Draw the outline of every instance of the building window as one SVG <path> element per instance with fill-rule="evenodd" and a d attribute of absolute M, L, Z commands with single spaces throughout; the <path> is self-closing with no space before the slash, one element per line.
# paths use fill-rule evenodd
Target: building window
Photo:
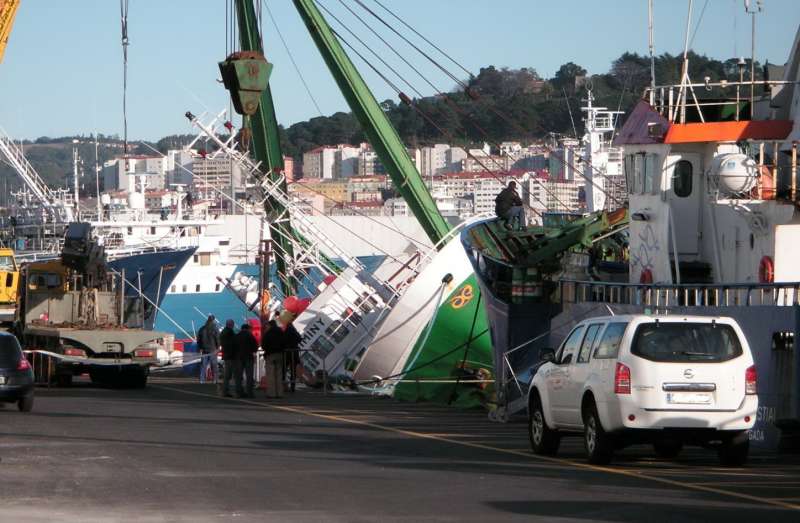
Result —
<path fill-rule="evenodd" d="M 687 160 L 680 160 L 674 165 L 673 178 L 673 189 L 676 196 L 683 198 L 688 197 L 692 192 L 693 167 L 691 162 Z"/>
<path fill-rule="evenodd" d="M 220 284 L 218 283 L 216 284 L 215 285 L 215 292 L 219 292 L 220 290 Z"/>
<path fill-rule="evenodd" d="M 172 285 L 171 288 L 171 292 L 174 293 L 176 292 L 177 287 L 176 285 Z"/>
<path fill-rule="evenodd" d="M 193 263 L 197 264 L 199 260 L 199 255 L 195 254 L 194 256 L 193 254 Z"/>
<path fill-rule="evenodd" d="M 133 232 L 133 228 L 131 227 L 127 227 L 127 235 L 132 235 Z"/>
<path fill-rule="evenodd" d="M 150 227 L 150 233 L 151 235 L 155 235 L 156 233 L 156 227 Z"/>
<path fill-rule="evenodd" d="M 198 284 L 197 284 L 195 289 L 196 290 L 194 291 L 199 293 L 200 291 L 201 286 Z"/>
<path fill-rule="evenodd" d="M 182 287 L 182 292 L 185 293 L 186 293 L 188 289 L 187 285 L 184 284 Z"/>

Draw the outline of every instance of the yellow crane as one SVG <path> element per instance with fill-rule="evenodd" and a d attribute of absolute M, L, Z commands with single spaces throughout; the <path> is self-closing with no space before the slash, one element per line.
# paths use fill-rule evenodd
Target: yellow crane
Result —
<path fill-rule="evenodd" d="M 0 64 L 2 61 L 15 16 L 20 4 L 20 0 L 0 0 Z"/>

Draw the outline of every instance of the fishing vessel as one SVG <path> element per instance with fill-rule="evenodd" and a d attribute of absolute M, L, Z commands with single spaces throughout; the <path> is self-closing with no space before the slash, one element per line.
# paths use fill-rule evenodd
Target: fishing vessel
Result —
<path fill-rule="evenodd" d="M 557 346 L 577 321 L 594 316 L 631 313 L 716 315 L 733 317 L 740 323 L 753 350 L 758 373 L 759 415 L 750 437 L 753 444 L 775 449 L 798 420 L 798 377 L 794 343 L 798 327 L 798 295 L 800 276 L 795 258 L 800 232 L 797 198 L 797 147 L 800 100 L 800 30 L 780 79 L 769 78 L 755 86 L 753 81 L 690 82 L 686 64 L 680 85 L 652 85 L 628 115 L 613 144 L 623 149 L 627 199 L 616 203 L 617 212 L 596 212 L 555 230 L 504 231 L 492 219 L 471 225 L 460 236 L 474 267 L 487 304 L 502 416 L 526 412 L 527 387 L 541 348 Z M 584 169 L 587 180 L 592 178 L 591 164 Z M 749 94 L 763 86 L 763 95 Z"/>

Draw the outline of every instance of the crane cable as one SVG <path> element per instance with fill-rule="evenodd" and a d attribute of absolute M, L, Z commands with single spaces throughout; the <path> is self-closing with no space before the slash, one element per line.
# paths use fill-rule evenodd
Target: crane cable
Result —
<path fill-rule="evenodd" d="M 382 79 L 399 95 L 401 100 L 407 99 L 401 89 L 384 74 L 340 34 L 333 28 L 333 33 Z M 406 83 L 421 97 L 421 93 L 391 66 L 379 56 L 344 23 L 320 3 L 320 7 L 340 24 L 366 48 L 372 52 L 385 66 Z M 444 129 L 428 114 L 415 104 L 406 102 L 409 106 L 420 114 L 424 119 L 444 136 L 452 140 L 456 139 L 453 135 Z M 505 183 L 503 179 L 492 171 L 479 159 L 465 148 L 466 154 L 472 159 L 488 174 L 499 181 Z M 568 208 L 551 190 L 542 185 L 542 189 L 563 207 Z M 529 203 L 523 202 L 524 206 L 536 214 L 541 216 L 541 212 L 533 207 Z M 528 191 L 528 194 L 547 207 L 540 199 Z M 385 40 L 381 39 L 387 46 L 392 47 Z M 367 24 L 356 15 L 361 22 Z"/>
<path fill-rule="evenodd" d="M 296 72 L 308 95 L 320 116 L 324 116 L 320 106 L 311 91 L 308 84 L 303 75 L 275 19 L 271 10 L 265 0 L 262 0 L 261 3 L 266 10 L 271 21 Z M 262 33 L 262 39 L 263 37 L 263 31 Z"/>
<path fill-rule="evenodd" d="M 369 67 L 381 78 L 400 95 L 405 96 L 397 86 L 381 72 L 343 37 L 336 31 L 332 29 L 333 34 L 338 38 L 360 58 Z M 451 133 L 442 128 L 432 117 L 416 105 L 412 103 L 408 105 L 420 114 L 428 123 L 434 127 L 444 136 L 452 140 L 454 139 Z M 506 183 L 503 179 L 492 171 L 482 162 L 466 149 L 466 154 L 482 167 L 487 174 L 499 181 Z M 529 205 L 523 202 L 525 206 L 535 213 L 541 216 L 541 212 Z M 544 204 L 537 196 L 532 196 L 541 203 Z"/>
<path fill-rule="evenodd" d="M 483 129 L 472 117 L 450 99 L 449 95 L 440 90 L 389 43 L 374 30 L 365 20 L 351 9 L 343 0 L 339 0 L 341 4 L 396 55 L 418 75 L 441 97 L 457 112 L 461 114 L 471 122 L 485 137 L 489 138 L 488 132 Z M 447 132 L 434 121 L 433 117 L 427 114 L 417 105 L 410 102 L 396 85 L 391 82 L 383 75 L 377 72 L 375 67 L 370 63 L 348 43 L 347 44 L 358 56 L 396 91 L 402 101 L 411 107 L 442 134 L 452 140 L 456 139 L 451 134 Z M 322 4 L 318 2 L 321 8 L 334 19 L 391 71 L 415 92 L 420 98 L 424 98 L 423 94 L 402 75 L 382 58 L 372 47 L 368 45 L 360 38 L 343 22 Z M 464 152 L 486 172 L 499 181 L 505 182 L 466 148 Z M 553 191 L 540 183 L 541 188 L 558 204 L 566 209 L 570 208 L 555 195 Z M 523 201 L 523 205 L 540 216 L 542 213 L 529 204 Z M 547 207 L 537 196 L 532 197 Z M 490 158 L 497 165 L 497 159 Z M 341 36 L 337 34 L 342 41 L 346 41 Z M 462 129 L 466 130 L 465 126 L 461 125 Z"/>
<path fill-rule="evenodd" d="M 452 73 L 427 53 L 422 50 L 392 26 L 378 14 L 368 7 L 360 0 L 355 0 L 355 2 L 376 19 L 399 37 L 464 89 L 468 96 L 472 89 L 463 81 L 459 79 Z M 513 127 L 514 127 L 524 135 L 528 132 L 520 126 L 505 114 L 492 106 L 488 106 L 490 111 Z M 558 154 L 553 150 L 549 151 L 565 165 L 570 165 L 576 173 L 580 175 L 584 180 L 588 181 L 586 175 L 578 169 L 571 162 L 567 162 L 562 156 L 560 159 Z M 598 189 L 610 199 L 619 205 L 625 204 L 605 190 L 599 187 L 592 180 L 592 185 Z M 608 180 L 616 186 L 621 186 L 621 183 Z M 410 25 L 402 21 L 400 22 L 408 27 Z M 400 19 L 398 16 L 390 12 L 395 18 Z M 595 170 L 594 166 L 590 166 L 591 170 Z M 418 32 L 414 30 L 415 34 L 419 34 Z M 427 41 L 423 36 L 422 38 Z"/>

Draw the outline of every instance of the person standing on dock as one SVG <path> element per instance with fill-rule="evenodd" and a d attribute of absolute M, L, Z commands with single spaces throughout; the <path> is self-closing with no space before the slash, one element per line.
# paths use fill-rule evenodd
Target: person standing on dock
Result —
<path fill-rule="evenodd" d="M 262 329 L 262 337 L 261 341 L 266 359 L 266 397 L 277 398 L 283 397 L 284 393 L 285 365 L 285 351 L 289 349 L 292 337 L 289 330 L 294 319 L 295 315 L 287 310 L 283 310 L 273 319 L 266 323 Z"/>
<path fill-rule="evenodd" d="M 525 212 L 523 207 L 523 203 L 516 191 L 516 181 L 510 181 L 507 187 L 500 191 L 496 197 L 495 202 L 495 212 L 498 217 L 505 222 L 505 227 L 510 230 L 514 228 L 513 222 L 516 221 L 518 230 L 523 230 L 526 226 Z"/>
<path fill-rule="evenodd" d="M 238 361 L 238 370 L 236 374 L 236 382 L 237 396 L 250 398 L 254 398 L 254 368 L 255 356 L 258 349 L 258 344 L 251 330 L 251 326 L 246 323 L 241 326 L 240 332 L 235 335 L 235 347 L 236 357 Z M 246 380 L 244 389 L 242 388 L 243 374 Z"/>
<path fill-rule="evenodd" d="M 291 322 L 288 325 L 284 334 L 284 359 L 285 363 L 284 370 L 284 382 L 288 385 L 290 392 L 295 393 L 297 374 L 297 367 L 299 363 L 299 347 L 302 337 Z M 286 376 L 287 366 L 289 381 L 286 380 Z"/>
<path fill-rule="evenodd" d="M 233 319 L 228 319 L 224 328 L 220 334 L 220 341 L 223 355 L 224 367 L 224 378 L 223 382 L 222 395 L 226 397 L 231 397 L 230 388 L 230 383 L 232 378 L 236 381 L 236 376 L 241 375 L 241 365 L 236 351 L 234 323 Z"/>
<path fill-rule="evenodd" d="M 197 341 L 202 361 L 200 379 L 200 383 L 206 383 L 206 378 L 210 374 L 212 382 L 216 383 L 218 379 L 218 375 L 217 352 L 220 346 L 219 332 L 217 329 L 214 315 L 209 315 L 207 321 L 199 330 L 197 334 Z"/>

